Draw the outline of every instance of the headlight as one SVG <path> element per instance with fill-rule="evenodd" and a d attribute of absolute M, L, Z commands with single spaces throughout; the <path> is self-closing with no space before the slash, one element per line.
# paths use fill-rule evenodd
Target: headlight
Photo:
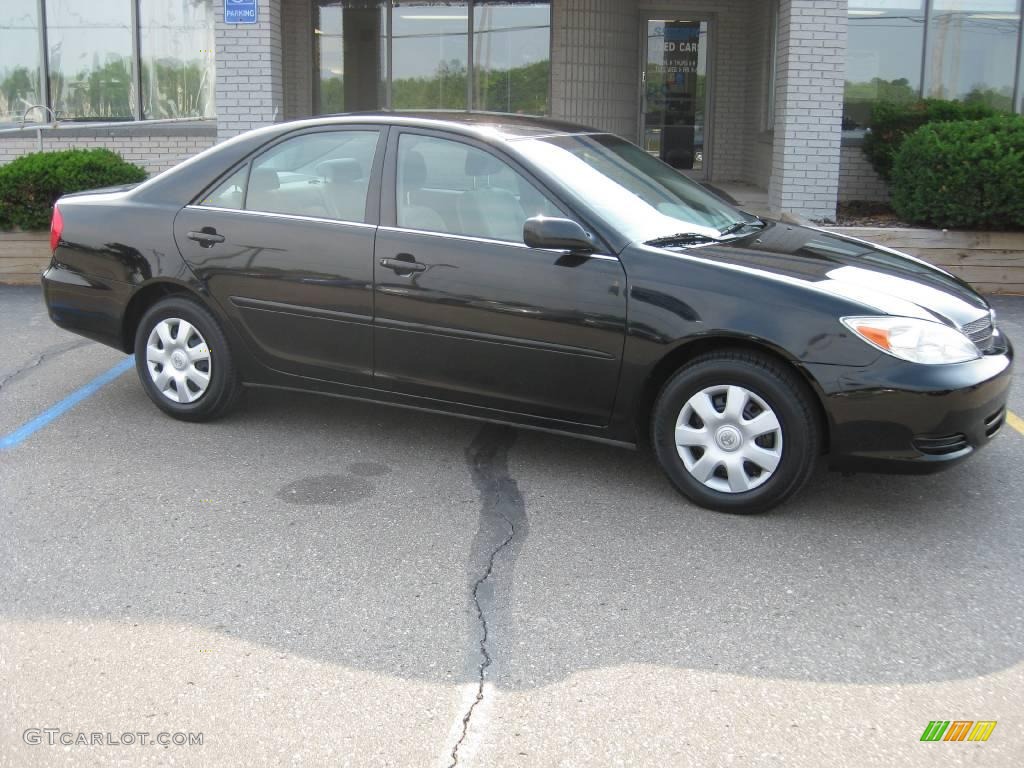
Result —
<path fill-rule="evenodd" d="M 942 364 L 963 362 L 976 359 L 980 356 L 977 348 L 971 340 L 961 332 L 942 323 L 906 317 L 883 316 L 879 317 L 843 317 L 841 322 L 863 340 L 886 353 L 907 361 L 925 364 Z"/>

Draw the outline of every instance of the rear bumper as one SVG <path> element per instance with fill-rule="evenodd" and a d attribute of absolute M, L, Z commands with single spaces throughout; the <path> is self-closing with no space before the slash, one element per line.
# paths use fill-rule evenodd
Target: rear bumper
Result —
<path fill-rule="evenodd" d="M 838 470 L 922 474 L 938 471 L 959 463 L 989 443 L 1005 423 L 1005 408 L 1011 378 L 1013 351 L 1007 340 L 1005 352 L 962 364 L 935 366 L 907 364 L 886 355 L 867 369 L 835 371 L 833 366 L 818 366 L 812 375 L 831 375 L 825 400 L 830 432 L 829 466 Z"/>
<path fill-rule="evenodd" d="M 123 341 L 121 337 L 123 311 L 131 296 L 133 287 L 126 283 L 87 276 L 56 264 L 52 264 L 43 274 L 41 279 L 45 301 L 51 320 L 62 328 L 111 346 L 121 349 Z"/>

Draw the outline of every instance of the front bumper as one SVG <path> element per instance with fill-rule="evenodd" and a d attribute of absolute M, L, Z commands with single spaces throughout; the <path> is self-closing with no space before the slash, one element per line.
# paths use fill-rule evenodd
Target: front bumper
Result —
<path fill-rule="evenodd" d="M 906 363 L 884 354 L 870 367 L 855 369 L 837 366 L 809 366 L 809 371 L 824 389 L 824 403 L 829 423 L 829 466 L 844 471 L 927 473 L 941 470 L 964 460 L 986 444 L 1001 430 L 1005 417 L 1013 360 L 1013 347 L 1004 338 L 1002 351 L 963 364 L 930 366 Z"/>

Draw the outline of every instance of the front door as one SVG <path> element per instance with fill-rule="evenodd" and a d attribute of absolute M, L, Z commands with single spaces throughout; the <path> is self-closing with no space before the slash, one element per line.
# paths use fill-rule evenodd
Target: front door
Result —
<path fill-rule="evenodd" d="M 522 235 L 525 219 L 540 214 L 558 217 L 567 215 L 523 172 L 482 144 L 430 132 L 392 130 L 382 195 L 382 215 L 375 248 L 375 378 L 377 387 L 430 399 L 467 404 L 502 412 L 601 426 L 608 423 L 615 397 L 624 340 L 626 311 L 625 276 L 618 258 L 610 255 L 579 256 L 526 247 Z"/>
<path fill-rule="evenodd" d="M 646 44 L 643 75 L 643 100 L 641 138 L 644 149 L 676 168 L 696 178 L 703 179 L 707 176 L 708 22 L 665 19 L 651 19 L 646 22 Z"/>

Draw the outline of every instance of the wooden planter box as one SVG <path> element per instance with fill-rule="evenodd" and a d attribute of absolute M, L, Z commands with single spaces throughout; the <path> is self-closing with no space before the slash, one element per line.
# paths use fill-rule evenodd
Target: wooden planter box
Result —
<path fill-rule="evenodd" d="M 13 232 L 0 232 L 0 284 L 31 285 L 39 285 L 41 272 L 49 265 L 51 257 L 48 231 Z"/>
<path fill-rule="evenodd" d="M 857 227 L 827 227 L 831 231 L 862 239 L 908 253 L 944 269 L 971 284 L 982 293 L 1024 294 L 1024 232 L 986 232 L 899 228 Z"/>

